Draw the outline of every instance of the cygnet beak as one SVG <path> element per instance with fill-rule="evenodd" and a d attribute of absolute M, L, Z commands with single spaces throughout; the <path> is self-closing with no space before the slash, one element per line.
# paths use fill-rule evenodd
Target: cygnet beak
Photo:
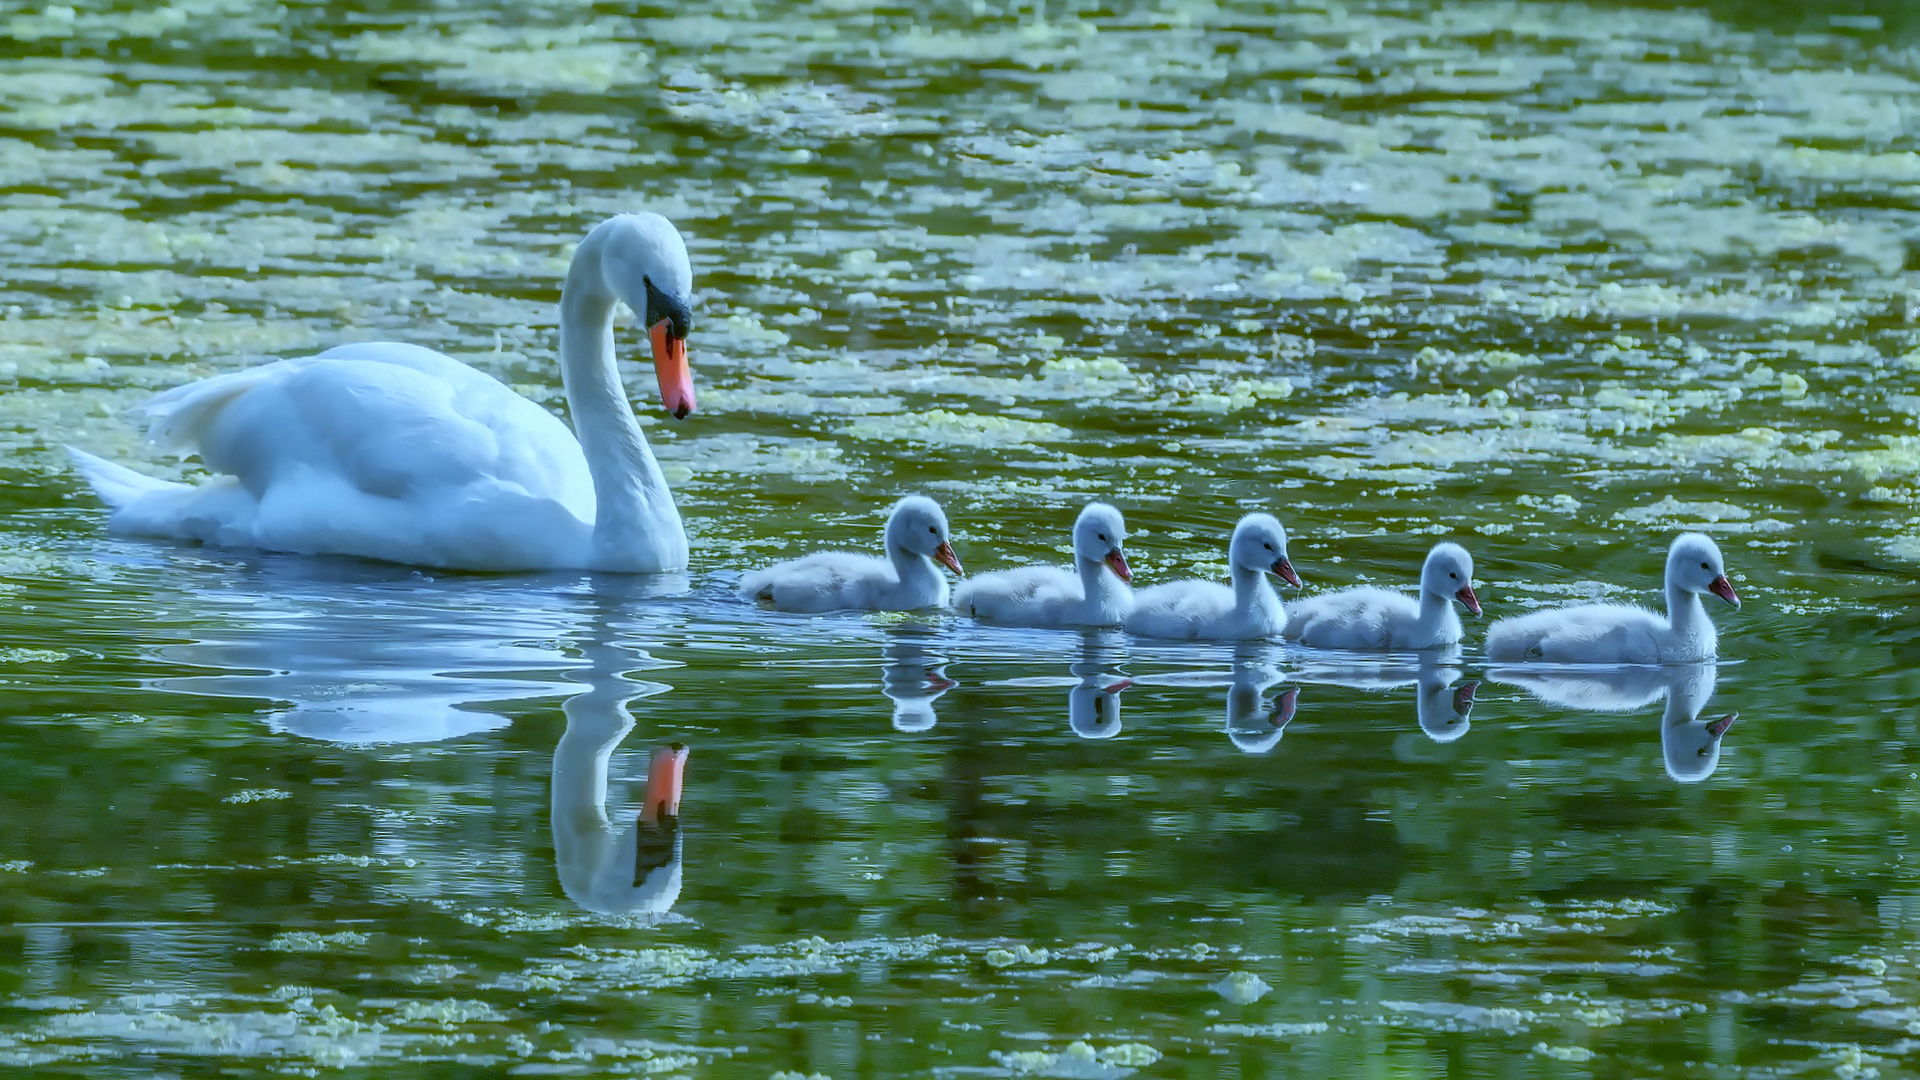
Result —
<path fill-rule="evenodd" d="M 664 819 L 677 818 L 681 798 L 685 763 L 689 753 L 687 745 L 676 742 L 658 747 L 653 753 L 650 764 L 644 802 L 639 819 L 642 824 L 657 824 Z"/>
<path fill-rule="evenodd" d="M 1134 682 L 1130 679 L 1123 679 L 1105 688 L 1099 692 L 1106 695 L 1112 695 L 1117 694 L 1131 687 Z"/>
<path fill-rule="evenodd" d="M 1463 604 L 1470 613 L 1477 616 L 1483 612 L 1473 588 L 1469 585 L 1459 589 L 1455 595 L 1459 602 Z"/>
<path fill-rule="evenodd" d="M 957 575 L 964 576 L 961 564 L 949 542 L 942 542 L 933 554 L 935 560 L 946 566 Z"/>
<path fill-rule="evenodd" d="M 1738 718 L 1738 712 L 1726 715 L 1706 725 L 1707 732 L 1716 739 L 1722 738 Z"/>
<path fill-rule="evenodd" d="M 1280 695 L 1269 717 L 1269 723 L 1276 729 L 1283 728 L 1295 715 L 1299 688 L 1289 688 Z"/>
<path fill-rule="evenodd" d="M 1714 580 L 1708 587 L 1713 594 L 1736 607 L 1740 607 L 1741 602 L 1729 580 L 1724 574 Z"/>
<path fill-rule="evenodd" d="M 662 319 L 649 329 L 662 404 L 668 413 L 678 419 L 683 419 L 695 410 L 695 398 L 685 339 L 673 336 L 671 320 Z"/>
<path fill-rule="evenodd" d="M 1270 571 L 1292 586 L 1297 588 L 1302 587 L 1302 581 L 1287 558 L 1283 556 L 1272 564 Z"/>
<path fill-rule="evenodd" d="M 1116 547 L 1110 551 L 1104 560 L 1118 578 L 1124 582 L 1131 583 L 1132 575 L 1124 554 L 1121 549 Z"/>

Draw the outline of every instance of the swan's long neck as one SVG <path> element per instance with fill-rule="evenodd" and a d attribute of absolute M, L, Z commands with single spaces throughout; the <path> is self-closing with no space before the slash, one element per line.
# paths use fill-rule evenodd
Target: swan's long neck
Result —
<path fill-rule="evenodd" d="M 567 276 L 561 299 L 560 348 L 563 383 L 576 434 L 593 481 L 597 503 L 592 538 L 595 569 L 651 571 L 684 567 L 687 545 L 680 518 L 664 476 L 636 420 L 617 371 L 612 327 L 615 301 L 599 270 L 605 233 L 594 232 L 579 246 Z"/>
<path fill-rule="evenodd" d="M 1270 603 L 1276 614 L 1284 615 L 1278 597 L 1267 583 L 1265 572 L 1234 565 L 1231 571 L 1231 580 L 1235 598 L 1236 613 L 1243 617 L 1253 617 Z"/>
<path fill-rule="evenodd" d="M 1118 603 L 1120 592 L 1126 587 L 1115 574 L 1110 573 L 1104 560 L 1076 558 L 1076 567 L 1083 586 L 1083 595 L 1088 605 L 1097 609 L 1105 610 Z"/>
<path fill-rule="evenodd" d="M 1458 616 L 1454 611 L 1451 599 L 1439 594 L 1423 589 L 1420 596 L 1420 604 L 1416 625 L 1418 637 L 1425 642 L 1448 641 L 1457 641 L 1462 637 Z"/>
<path fill-rule="evenodd" d="M 1699 595 L 1670 581 L 1666 586 L 1667 600 L 1671 630 L 1678 640 L 1698 642 L 1703 656 L 1711 656 L 1717 642 L 1717 633 Z"/>
<path fill-rule="evenodd" d="M 887 554 L 902 586 L 910 587 L 941 580 L 941 572 L 929 557 L 914 553 L 898 542 L 890 530 L 887 539 Z"/>

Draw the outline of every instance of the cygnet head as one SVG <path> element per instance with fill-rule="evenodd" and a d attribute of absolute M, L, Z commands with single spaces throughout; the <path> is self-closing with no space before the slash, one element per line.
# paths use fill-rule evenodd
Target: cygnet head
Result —
<path fill-rule="evenodd" d="M 692 271 L 684 240 L 670 221 L 657 213 L 619 214 L 593 229 L 580 251 L 598 251 L 603 290 L 628 305 L 640 317 L 650 336 L 663 407 L 678 420 L 694 412 L 695 402 L 686 344 L 691 327 Z"/>
<path fill-rule="evenodd" d="M 1675 780 L 1682 783 L 1693 783 L 1706 779 L 1717 767 L 1723 738 L 1738 717 L 1738 713 L 1730 713 L 1712 721 L 1698 720 L 1664 725 L 1662 729 L 1662 747 L 1667 773 Z"/>
<path fill-rule="evenodd" d="M 1676 586 L 1693 593 L 1709 592 L 1737 608 L 1741 601 L 1726 576 L 1721 553 L 1715 541 L 1701 533 L 1685 533 L 1676 538 L 1670 549 L 1666 569 L 1666 581 L 1669 586 Z"/>
<path fill-rule="evenodd" d="M 1303 584 L 1288 559 L 1286 531 L 1275 518 L 1266 513 L 1250 513 L 1240 520 L 1233 533 L 1229 550 L 1230 563 L 1236 568 L 1273 573 L 1292 586 L 1299 587 Z"/>
<path fill-rule="evenodd" d="M 1481 615 L 1481 607 L 1473 588 L 1473 562 L 1469 553 L 1457 543 L 1444 542 L 1434 546 L 1425 559 L 1421 577 L 1421 587 L 1423 592 L 1459 602 L 1472 614 Z"/>
<path fill-rule="evenodd" d="M 1229 691 L 1226 732 L 1231 742 L 1244 753 L 1266 754 L 1283 738 L 1285 726 L 1295 717 L 1299 690 L 1291 686 L 1275 698 L 1270 708 L 1266 705 L 1259 685 L 1246 686 L 1237 682 Z"/>
<path fill-rule="evenodd" d="M 900 550 L 910 555 L 933 558 L 958 574 L 962 573 L 961 565 L 950 544 L 950 532 L 946 516 L 937 503 L 923 496 L 907 496 L 897 502 L 890 514 L 886 528 L 886 542 L 889 550 Z"/>
<path fill-rule="evenodd" d="M 1073 545 L 1076 559 L 1088 562 L 1105 563 L 1122 582 L 1130 582 L 1132 577 L 1124 552 L 1126 533 L 1123 517 L 1118 510 L 1107 504 L 1095 502 L 1087 505 L 1077 518 L 1073 531 Z"/>

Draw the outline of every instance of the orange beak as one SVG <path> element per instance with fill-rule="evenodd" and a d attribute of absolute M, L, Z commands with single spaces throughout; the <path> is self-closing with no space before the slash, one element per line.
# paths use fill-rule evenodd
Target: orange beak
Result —
<path fill-rule="evenodd" d="M 950 544 L 943 542 L 936 550 L 933 555 L 936 560 L 950 569 L 957 575 L 965 576 L 958 559 Z"/>
<path fill-rule="evenodd" d="M 671 320 L 663 319 L 649 329 L 662 403 L 667 412 L 677 419 L 683 419 L 695 410 L 695 399 L 685 340 L 671 335 Z"/>
<path fill-rule="evenodd" d="M 1741 602 L 1727 577 L 1723 575 L 1714 580 L 1709 586 L 1709 590 L 1716 596 L 1738 608 Z"/>
<path fill-rule="evenodd" d="M 1728 714 L 1706 725 L 1706 730 L 1716 739 L 1723 737 L 1738 717 L 1738 712 Z"/>
<path fill-rule="evenodd" d="M 1105 562 L 1120 580 L 1130 583 L 1132 576 L 1130 569 L 1123 553 L 1120 549 L 1114 548 L 1106 557 Z"/>
<path fill-rule="evenodd" d="M 1302 586 L 1302 581 L 1287 558 L 1283 557 L 1272 564 L 1271 572 L 1278 576 L 1290 585 L 1297 588 Z"/>
<path fill-rule="evenodd" d="M 1482 613 L 1481 606 L 1471 586 L 1464 586 L 1456 592 L 1456 597 L 1472 614 L 1477 616 Z"/>
<path fill-rule="evenodd" d="M 641 823 L 657 823 L 664 819 L 677 818 L 682 790 L 684 768 L 689 752 L 688 746 L 677 742 L 657 747 L 653 754 L 649 768 L 644 802 L 639 819 Z"/>
<path fill-rule="evenodd" d="M 1289 688 L 1280 695 L 1269 718 L 1269 723 L 1276 729 L 1283 728 L 1295 716 L 1298 696 L 1298 688 Z"/>

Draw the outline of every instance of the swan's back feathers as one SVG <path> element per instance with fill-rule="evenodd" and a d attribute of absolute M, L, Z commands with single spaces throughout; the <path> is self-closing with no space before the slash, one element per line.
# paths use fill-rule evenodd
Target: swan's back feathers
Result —
<path fill-rule="evenodd" d="M 1083 587 L 1077 575 L 1060 567 L 1030 566 L 980 575 L 968 579 L 957 587 L 954 598 L 954 609 L 985 621 L 1021 620 L 1024 624 L 1051 614 L 1056 622 L 1067 605 L 1076 605 L 1085 600 Z"/>
<path fill-rule="evenodd" d="M 1362 586 L 1330 592 L 1288 604 L 1285 637 L 1317 648 L 1378 649 L 1413 647 L 1409 639 L 1419 617 L 1419 604 L 1409 595 L 1381 588 Z"/>
<path fill-rule="evenodd" d="M 1204 635 L 1210 627 L 1233 614 L 1235 597 L 1232 588 L 1214 582 L 1192 581 L 1176 581 L 1136 592 L 1134 608 L 1125 621 L 1125 628 L 1131 633 L 1149 637 L 1177 639 L 1192 639 Z"/>
<path fill-rule="evenodd" d="M 1495 622 L 1488 631 L 1486 647 L 1488 657 L 1495 662 L 1534 661 L 1576 663 L 1663 663 L 1661 643 L 1669 633 L 1668 620 L 1646 609 L 1624 604 L 1587 604 L 1540 611 Z"/>
<path fill-rule="evenodd" d="M 880 586 L 899 582 L 896 574 L 887 560 L 851 552 L 820 552 L 745 574 L 738 588 L 741 596 L 783 612 L 816 613 L 869 607 L 870 594 Z"/>

